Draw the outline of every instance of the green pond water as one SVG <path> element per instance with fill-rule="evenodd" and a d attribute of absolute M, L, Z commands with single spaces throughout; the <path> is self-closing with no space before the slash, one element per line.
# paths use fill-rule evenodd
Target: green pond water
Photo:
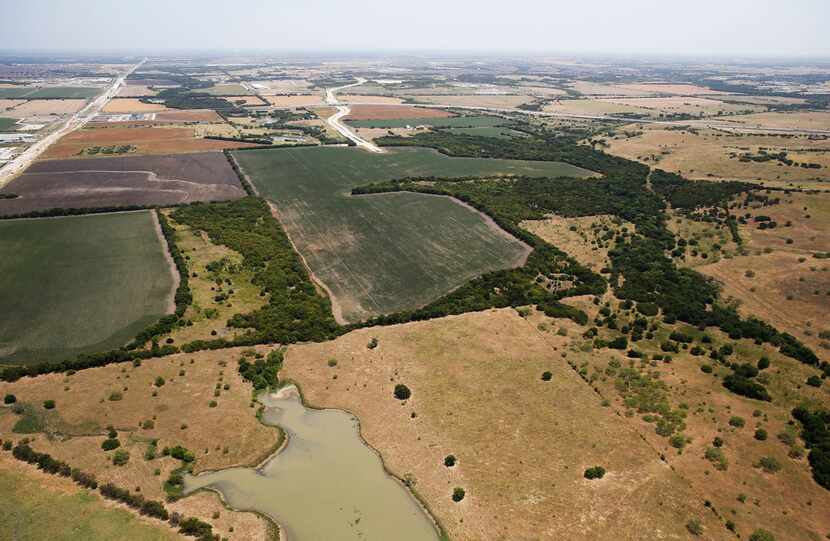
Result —
<path fill-rule="evenodd" d="M 264 393 L 258 398 L 264 405 L 263 421 L 269 425 L 279 426 L 287 435 L 287 444 L 259 468 L 233 468 L 186 477 L 185 492 L 190 493 L 204 487 L 219 492 L 227 504 L 235 509 L 256 511 L 273 518 L 289 541 L 356 540 L 437 541 L 439 536 L 433 522 L 413 496 L 399 481 L 387 474 L 377 453 L 360 439 L 358 419 L 342 410 L 314 410 L 303 406 L 297 387 L 288 386 L 275 393 Z"/>

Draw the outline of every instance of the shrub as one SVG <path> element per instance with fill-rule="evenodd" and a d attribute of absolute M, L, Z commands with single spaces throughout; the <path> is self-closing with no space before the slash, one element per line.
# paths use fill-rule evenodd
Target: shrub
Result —
<path fill-rule="evenodd" d="M 129 460 L 130 456 L 129 452 L 123 449 L 118 449 L 113 456 L 113 464 L 117 466 L 121 466 L 127 464 Z"/>
<path fill-rule="evenodd" d="M 781 470 L 781 465 L 779 461 L 775 458 L 770 456 L 763 456 L 755 466 L 763 469 L 767 473 L 775 473 Z"/>
<path fill-rule="evenodd" d="M 700 368 L 702 372 L 707 373 L 711 373 L 713 372 L 713 368 L 711 365 L 707 364 L 703 364 Z"/>
<path fill-rule="evenodd" d="M 43 403 L 43 407 L 46 409 L 53 409 L 57 406 L 54 400 L 45 400 Z"/>
<path fill-rule="evenodd" d="M 759 441 L 763 441 L 767 440 L 768 436 L 768 434 L 766 430 L 762 428 L 760 428 L 755 431 L 754 438 Z"/>
<path fill-rule="evenodd" d="M 396 384 L 394 390 L 394 396 L 399 400 L 407 400 L 411 395 L 411 391 L 406 385 L 402 384 Z"/>
<path fill-rule="evenodd" d="M 728 469 L 728 461 L 720 448 L 709 447 L 711 448 L 707 448 L 704 455 L 707 460 L 712 463 L 715 468 L 720 471 L 724 471 Z"/>
<path fill-rule="evenodd" d="M 766 530 L 762 529 L 755 529 L 749 538 L 749 541 L 775 541 L 774 535 L 770 532 Z"/>
<path fill-rule="evenodd" d="M 456 458 L 453 454 L 446 456 L 444 460 L 444 465 L 447 467 L 453 467 L 456 463 Z"/>
<path fill-rule="evenodd" d="M 4 397 L 4 404 L 14 404 L 17 400 L 16 396 L 13 394 L 6 394 Z"/>
<path fill-rule="evenodd" d="M 621 336 L 616 338 L 607 344 L 607 347 L 611 349 L 622 350 L 626 349 L 628 345 L 628 340 L 626 336 Z"/>
<path fill-rule="evenodd" d="M 160 387 L 164 385 L 165 384 L 165 380 L 163 377 L 159 376 L 155 379 L 154 384 L 156 387 Z"/>
<path fill-rule="evenodd" d="M 122 393 L 118 391 L 113 391 L 109 396 L 109 400 L 112 401 L 119 401 L 123 399 L 123 395 Z"/>
<path fill-rule="evenodd" d="M 745 421 L 742 417 L 736 416 L 732 416 L 729 420 L 729 425 L 737 428 L 741 428 L 745 426 Z"/>
<path fill-rule="evenodd" d="M 768 402 L 772 400 L 766 388 L 760 383 L 734 373 L 725 377 L 723 381 L 723 386 L 734 393 L 745 397 Z"/>
<path fill-rule="evenodd" d="M 369 343 L 367 345 L 368 349 L 375 349 L 378 345 L 378 339 L 374 337 L 369 341 Z"/>
<path fill-rule="evenodd" d="M 816 388 L 821 387 L 822 383 L 822 381 L 820 377 L 816 375 L 811 375 L 811 376 L 807 378 L 806 383 L 808 385 Z"/>
<path fill-rule="evenodd" d="M 719 437 L 716 436 L 713 440 L 712 444 L 714 447 L 719 448 L 723 447 L 724 443 L 725 443 L 723 439 Z"/>
<path fill-rule="evenodd" d="M 143 429 L 148 430 L 154 429 L 155 425 L 154 426 L 154 421 L 150 419 L 143 421 L 141 425 Z"/>
<path fill-rule="evenodd" d="M 213 400 L 211 400 L 208 404 L 210 408 L 214 408 L 218 406 L 218 405 L 217 401 Z"/>
<path fill-rule="evenodd" d="M 544 371 L 542 375 L 542 380 L 545 381 L 550 381 L 552 378 L 552 373 L 549 371 Z"/>
<path fill-rule="evenodd" d="M 690 519 L 686 525 L 686 529 L 693 535 L 698 536 L 703 534 L 704 529 L 700 520 L 696 519 Z"/>
<path fill-rule="evenodd" d="M 459 502 L 463 500 L 464 499 L 466 494 L 464 489 L 460 487 L 455 487 L 453 490 L 452 496 L 452 500 L 455 502 Z"/>
<path fill-rule="evenodd" d="M 333 359 L 329 359 L 327 363 L 329 367 L 333 367 L 332 368 L 337 366 L 338 362 L 336 359 L 332 358 Z"/>
<path fill-rule="evenodd" d="M 681 434 L 676 434 L 670 438 L 669 442 L 672 447 L 679 449 L 683 449 L 686 444 L 686 437 Z"/>
<path fill-rule="evenodd" d="M 596 479 L 600 479 L 605 476 L 606 470 L 601 466 L 595 466 L 585 470 L 584 475 L 585 478 L 591 480 Z"/>
<path fill-rule="evenodd" d="M 120 447 L 120 441 L 116 438 L 107 438 L 102 442 L 101 447 L 104 451 L 109 451 Z"/>
<path fill-rule="evenodd" d="M 770 361 L 768 357 L 764 356 L 759 359 L 757 366 L 758 370 L 764 370 L 769 367 L 770 363 Z"/>

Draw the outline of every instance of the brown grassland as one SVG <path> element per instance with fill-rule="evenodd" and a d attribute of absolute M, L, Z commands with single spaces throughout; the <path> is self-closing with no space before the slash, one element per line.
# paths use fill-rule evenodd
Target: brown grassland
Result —
<path fill-rule="evenodd" d="M 706 180 L 715 179 L 728 179 L 747 180 L 775 187 L 787 187 L 828 189 L 823 181 L 827 179 L 830 168 L 830 140 L 805 136 L 792 136 L 753 134 L 738 134 L 725 131 L 704 128 L 682 129 L 668 129 L 664 126 L 633 124 L 617 129 L 614 137 L 606 139 L 608 146 L 605 150 L 613 154 L 639 161 L 661 169 L 680 173 L 689 178 Z M 822 164 L 822 169 L 806 169 L 801 167 L 781 165 L 775 160 L 764 162 L 744 162 L 739 160 L 740 155 L 747 153 L 757 154 L 762 148 L 774 153 L 785 151 L 792 160 Z"/>
<path fill-rule="evenodd" d="M 155 112 L 170 110 L 162 104 L 149 103 L 145 103 L 135 98 L 115 98 L 108 102 L 102 109 L 102 113 L 117 113 L 115 114 L 132 113 Z"/>
<path fill-rule="evenodd" d="M 587 95 L 641 96 L 646 96 L 658 94 L 666 94 L 687 95 L 691 96 L 698 95 L 719 94 L 711 89 L 695 85 L 689 84 L 655 83 L 641 84 L 623 84 L 601 83 L 586 81 L 574 81 L 568 86 L 581 93 Z"/>
<path fill-rule="evenodd" d="M 293 108 L 320 105 L 324 105 L 325 101 L 320 94 L 315 94 L 311 95 L 284 95 L 264 96 L 274 107 L 289 108 Z"/>
<path fill-rule="evenodd" d="M 703 498 L 665 464 L 625 420 L 600 404 L 600 398 L 567 364 L 568 337 L 542 331 L 509 308 L 390 327 L 358 330 L 329 343 L 290 346 L 281 376 L 297 382 L 311 406 L 343 408 L 359 416 L 364 439 L 380 452 L 389 470 L 410 482 L 453 539 L 635 539 L 646 533 L 652 539 L 685 539 L 685 522 L 696 515 L 714 532 L 718 523 L 703 506 Z M 609 472 L 601 481 L 583 479 L 585 468 L 602 464 Z M 413 396 L 403 403 L 395 399 L 392 392 L 396 383 L 407 384 Z M 467 497 L 457 505 L 450 498 L 454 486 L 466 488 Z M 459 459 L 455 468 L 444 467 L 443 458 L 451 453 Z M 366 348 L 372 336 L 379 340 L 377 349 Z M 552 381 L 541 380 L 543 371 L 552 371 Z"/>
<path fill-rule="evenodd" d="M 615 244 L 614 240 L 603 241 L 601 237 L 610 232 L 616 233 L 624 228 L 630 233 L 634 232 L 636 228 L 633 224 L 605 215 L 570 218 L 553 215 L 543 220 L 530 220 L 521 222 L 520 226 L 564 251 L 581 263 L 597 272 L 604 268 L 611 267 L 608 255 L 609 250 L 613 249 Z"/>
<path fill-rule="evenodd" d="M 224 122 L 224 119 L 214 111 L 205 109 L 206 110 L 167 110 L 156 114 L 156 121 L 165 122 Z"/>
<path fill-rule="evenodd" d="M 250 106 L 266 106 L 269 104 L 256 96 L 232 96 L 230 97 L 225 97 L 224 99 L 229 102 L 235 105 Z"/>
<path fill-rule="evenodd" d="M 46 433 L 30 435 L 34 450 L 45 452 L 97 477 L 100 482 L 112 482 L 120 487 L 136 490 L 149 499 L 164 500 L 163 483 L 180 462 L 160 454 L 164 446 L 182 445 L 196 455 L 194 472 L 240 465 L 253 466 L 275 449 L 279 436 L 277 431 L 260 423 L 256 418 L 251 388 L 238 374 L 236 365 L 241 349 L 228 350 L 182 354 L 145 361 L 137 367 L 127 363 L 83 370 L 71 375 L 55 374 L 0 384 L 0 393 L 14 393 L 20 402 L 32 405 L 46 425 Z M 255 514 L 228 512 L 215 494 L 199 493 L 169 505 L 169 509 L 200 518 L 214 525 L 215 532 L 232 540 L 264 539 L 269 526 Z M 112 465 L 112 453 L 101 449 L 108 424 L 116 428 L 121 447 L 130 453 L 129 462 L 123 466 Z M 0 420 L 0 439 L 17 441 L 24 436 L 11 431 L 19 417 L 5 408 Z M 148 461 L 144 456 L 152 439 L 158 439 L 159 457 Z M 57 407 L 49 412 L 41 404 L 48 399 L 56 400 Z M 163 386 L 154 385 L 157 376 L 164 379 Z M 211 400 L 217 401 L 217 407 L 208 407 Z M 152 420 L 152 428 L 141 427 Z"/>
<path fill-rule="evenodd" d="M 768 128 L 780 128 L 800 130 L 823 130 L 830 131 L 830 112 L 824 111 L 802 111 L 797 112 L 780 112 L 762 113 L 743 116 L 731 121 L 750 126 L 758 125 Z"/>
<path fill-rule="evenodd" d="M 444 118 L 456 116 L 449 111 L 422 107 L 408 106 L 361 105 L 351 107 L 351 111 L 346 118 L 348 120 L 381 120 L 415 118 Z"/>
<path fill-rule="evenodd" d="M 420 103 L 467 107 L 503 108 L 508 109 L 533 101 L 533 97 L 526 95 L 418 95 L 410 97 L 415 101 Z"/>
<path fill-rule="evenodd" d="M 402 98 L 386 96 L 368 95 L 346 94 L 338 95 L 338 100 L 344 103 L 353 104 L 391 104 L 389 105 L 399 104 L 403 102 Z"/>
<path fill-rule="evenodd" d="M 225 148 L 252 147 L 257 145 L 249 143 L 241 143 L 197 138 L 193 128 L 185 127 L 178 128 L 166 127 L 124 127 L 119 123 L 97 124 L 96 127 L 74 131 L 61 139 L 47 150 L 41 159 L 59 159 L 76 157 L 80 155 L 87 157 L 107 157 L 107 155 L 98 154 L 94 156 L 83 154 L 85 149 L 97 146 L 101 147 L 123 145 L 131 145 L 136 148 L 129 154 L 168 154 L 198 152 L 221 150 Z"/>
<path fill-rule="evenodd" d="M 30 100 L 18 105 L 11 111 L 3 114 L 16 118 L 21 118 L 31 116 L 66 115 L 75 113 L 84 107 L 86 100 L 80 99 L 62 99 L 60 100 Z"/>
<path fill-rule="evenodd" d="M 133 97 L 154 96 L 158 94 L 158 91 L 152 89 L 145 85 L 131 85 L 127 84 L 118 90 L 117 97 L 126 98 Z"/>

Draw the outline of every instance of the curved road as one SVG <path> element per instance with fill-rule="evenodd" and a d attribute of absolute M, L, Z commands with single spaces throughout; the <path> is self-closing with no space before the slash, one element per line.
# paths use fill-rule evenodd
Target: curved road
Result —
<path fill-rule="evenodd" d="M 107 103 L 115 96 L 127 77 L 147 60 L 141 61 L 115 80 L 112 86 L 79 111 L 67 119 L 63 126 L 30 146 L 19 155 L 0 168 L 0 189 L 25 169 L 41 154 L 50 146 L 62 137 L 83 126 L 94 118 Z"/>
<path fill-rule="evenodd" d="M 337 98 L 336 93 L 341 90 L 352 87 L 362 85 L 367 80 L 359 77 L 357 82 L 348 85 L 332 88 L 326 90 L 326 104 L 337 107 L 338 112 L 327 119 L 329 125 L 342 135 L 353 142 L 359 147 L 375 153 L 385 153 L 385 150 L 362 138 L 355 133 L 345 124 L 339 121 L 351 112 L 349 105 L 341 104 Z"/>

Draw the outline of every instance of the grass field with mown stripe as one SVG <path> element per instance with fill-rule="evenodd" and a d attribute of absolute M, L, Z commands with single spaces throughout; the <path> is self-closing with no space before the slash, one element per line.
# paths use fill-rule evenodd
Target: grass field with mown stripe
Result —
<path fill-rule="evenodd" d="M 377 315 L 418 307 L 434 300 L 482 273 L 515 266 L 525 252 L 523 245 L 492 226 L 483 216 L 444 197 L 405 193 L 351 197 L 351 187 L 375 181 L 412 176 L 453 176 L 515 174 L 534 176 L 585 176 L 588 171 L 564 163 L 489 159 L 449 158 L 430 149 L 416 148 L 398 149 L 379 155 L 350 148 L 312 148 L 245 151 L 236 153 L 241 167 L 259 189 L 261 195 L 275 202 L 286 231 L 314 273 L 333 293 L 335 314 L 339 308 L 342 321 L 355 322 Z"/>
<path fill-rule="evenodd" d="M 121 346 L 166 312 L 173 279 L 156 232 L 151 211 L 30 220 L 12 220 L 0 222 L 0 363 L 23 364 L 47 360 L 58 360 L 82 353 L 101 351 Z"/>
<path fill-rule="evenodd" d="M 399 128 L 408 126 L 415 126 L 426 125 L 436 127 L 489 127 L 509 124 L 510 120 L 503 118 L 492 116 L 458 116 L 460 117 L 436 118 L 418 118 L 398 119 L 376 120 L 350 120 L 346 119 L 349 125 L 358 128 Z"/>

